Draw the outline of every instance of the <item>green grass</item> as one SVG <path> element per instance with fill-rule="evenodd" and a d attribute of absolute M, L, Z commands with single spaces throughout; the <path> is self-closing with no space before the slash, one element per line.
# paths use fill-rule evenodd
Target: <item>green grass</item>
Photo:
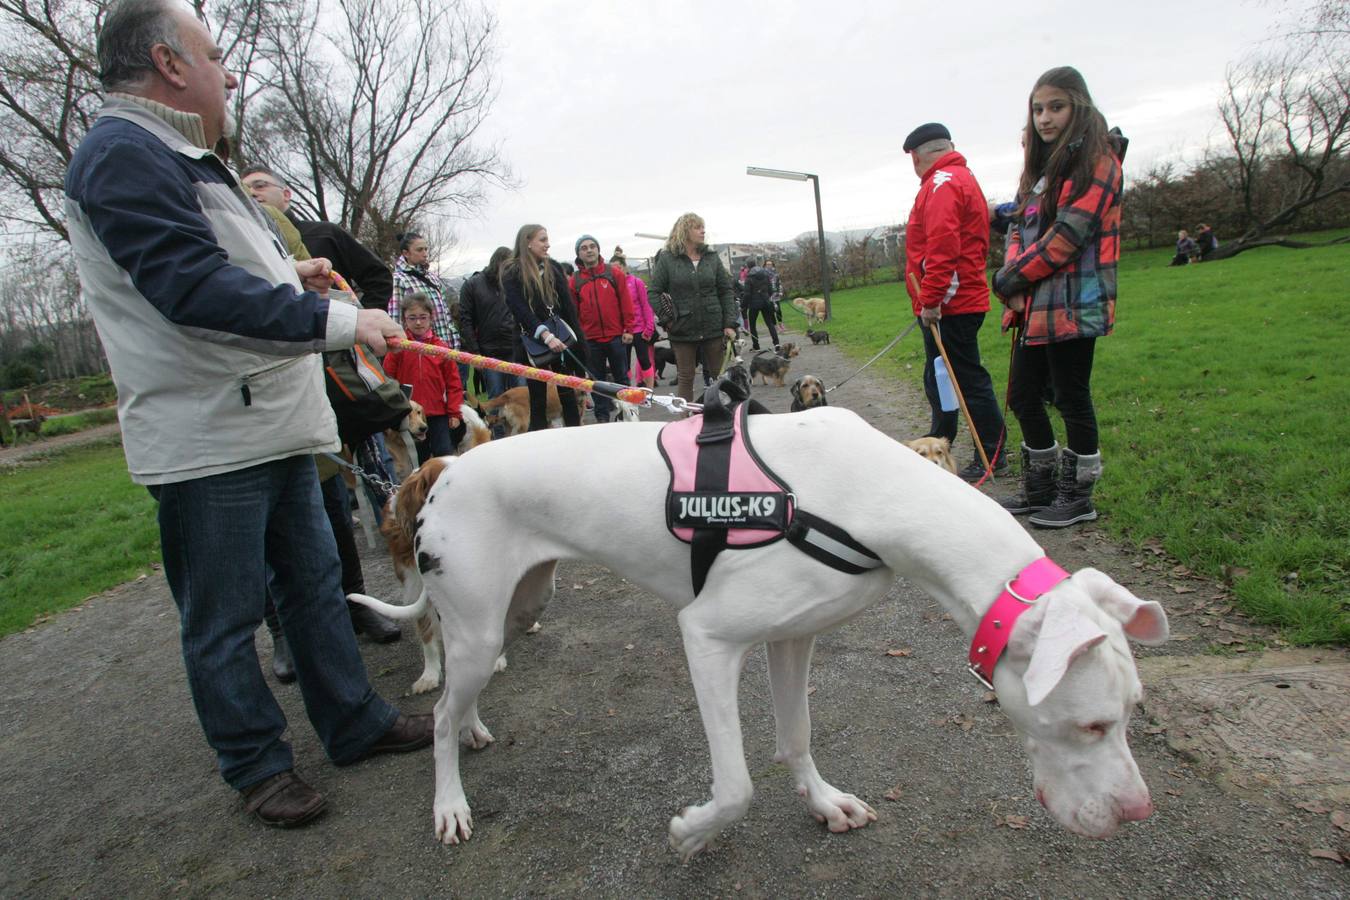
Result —
<path fill-rule="evenodd" d="M 64 610 L 97 593 L 138 576 L 159 560 L 158 532 L 154 503 L 144 487 L 131 483 L 120 444 L 113 440 L 60 452 L 37 465 L 0 468 L 0 495 L 6 498 L 0 509 L 0 637 L 24 629 L 47 615 Z"/>
<path fill-rule="evenodd" d="M 41 426 L 41 435 L 49 437 L 75 433 L 117 421 L 117 408 L 104 408 L 44 420 Z"/>
<path fill-rule="evenodd" d="M 1093 379 L 1105 472 L 1095 495 L 1104 529 L 1139 546 L 1154 540 L 1193 571 L 1215 578 L 1232 575 L 1236 603 L 1256 619 L 1279 627 L 1288 641 L 1301 644 L 1350 643 L 1350 421 L 1343 408 L 1350 395 L 1350 375 L 1343 364 L 1350 327 L 1350 245 L 1302 250 L 1263 247 L 1221 262 L 1169 269 L 1170 249 L 1127 253 L 1121 260 L 1116 332 L 1098 343 Z M 913 319 L 901 286 L 892 284 L 835 293 L 831 337 L 861 363 Z M 992 313 L 981 334 L 982 351 L 1002 401 L 1010 346 Z M 923 362 L 922 341 L 913 333 L 875 367 L 918 384 Z M 1318 242 L 1347 233 L 1341 230 L 1302 237 Z M 1019 446 L 1021 436 L 1011 415 L 1009 444 Z"/>

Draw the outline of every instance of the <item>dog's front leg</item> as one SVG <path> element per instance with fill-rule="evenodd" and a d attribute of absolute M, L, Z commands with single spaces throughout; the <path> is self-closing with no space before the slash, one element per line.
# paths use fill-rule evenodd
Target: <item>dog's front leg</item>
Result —
<path fill-rule="evenodd" d="M 737 696 L 740 669 L 747 647 L 739 644 L 729 644 L 710 637 L 700 628 L 692 626 L 681 614 L 681 625 L 692 680 L 709 744 L 713 774 L 712 800 L 704 804 L 687 807 L 671 821 L 669 828 L 671 846 L 686 860 L 707 846 L 720 831 L 743 816 L 749 806 L 753 788 L 744 757 Z"/>
<path fill-rule="evenodd" d="M 477 715 L 477 697 L 491 676 L 495 650 L 489 655 L 462 641 L 453 641 L 443 635 L 447 666 L 446 687 L 435 708 L 434 750 L 435 772 L 434 826 L 436 838 L 446 844 L 456 844 L 472 835 L 471 810 L 464 791 L 459 767 L 460 743 L 467 730 L 472 740 L 465 742 L 476 749 L 487 745 L 493 739 Z"/>
<path fill-rule="evenodd" d="M 797 792 L 804 797 L 813 816 L 833 832 L 842 832 L 865 826 L 878 818 L 873 808 L 853 795 L 839 791 L 820 777 L 810 752 L 811 727 L 807 691 L 809 670 L 814 638 L 808 637 L 767 643 L 771 692 L 774 706 L 777 740 L 776 761 L 786 764 L 793 774 Z"/>

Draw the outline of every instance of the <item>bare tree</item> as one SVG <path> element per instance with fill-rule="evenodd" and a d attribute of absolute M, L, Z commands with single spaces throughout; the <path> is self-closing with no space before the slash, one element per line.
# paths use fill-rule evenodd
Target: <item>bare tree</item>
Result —
<path fill-rule="evenodd" d="M 92 123 L 102 99 L 97 94 L 97 70 L 93 49 L 95 32 L 107 5 L 89 0 L 0 0 L 0 177 L 9 189 L 0 212 L 9 229 L 45 231 L 63 240 L 68 237 L 61 207 L 64 173 L 76 146 Z"/>
<path fill-rule="evenodd" d="M 1226 171 L 1230 189 L 1242 209 L 1245 231 L 1239 239 L 1219 248 L 1220 259 L 1257 246 L 1288 241 L 1268 235 L 1274 230 L 1292 224 L 1303 209 L 1350 191 L 1350 53 L 1344 36 L 1336 34 L 1311 36 L 1277 56 L 1255 55 L 1229 68 L 1219 114 L 1231 156 Z"/>
<path fill-rule="evenodd" d="M 264 22 L 259 51 L 267 63 L 261 112 L 246 133 L 242 152 L 248 158 L 264 158 L 287 177 L 301 204 L 320 217 L 340 222 L 389 257 L 396 234 L 416 220 L 461 214 L 480 206 L 489 183 L 508 183 L 509 176 L 497 148 L 476 141 L 495 94 L 492 72 L 495 19 L 486 11 L 459 0 L 340 0 L 324 14 L 317 0 L 297 0 Z M 332 27 L 314 27 L 325 14 L 332 19 Z"/>

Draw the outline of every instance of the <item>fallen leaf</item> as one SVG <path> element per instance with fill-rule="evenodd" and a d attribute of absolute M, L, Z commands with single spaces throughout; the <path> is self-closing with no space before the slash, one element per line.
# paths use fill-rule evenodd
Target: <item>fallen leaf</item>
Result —
<path fill-rule="evenodd" d="M 1171 574 L 1175 577 L 1188 577 L 1192 575 L 1192 571 L 1186 565 L 1177 565 L 1171 570 Z"/>
<path fill-rule="evenodd" d="M 982 699 L 984 703 L 998 703 L 998 698 L 995 691 L 986 691 L 983 695 Z"/>
<path fill-rule="evenodd" d="M 616 716 L 617 711 L 613 707 L 606 710 L 607 716 L 612 717 Z"/>
<path fill-rule="evenodd" d="M 1234 637 L 1219 637 L 1214 639 L 1214 643 L 1226 646 L 1239 645 L 1245 643 L 1242 639 Z"/>
<path fill-rule="evenodd" d="M 1333 812 L 1330 818 L 1331 824 L 1340 830 L 1350 832 L 1350 818 L 1344 810 L 1338 810 Z"/>
<path fill-rule="evenodd" d="M 807 692 L 808 696 L 814 695 L 817 689 L 814 685 L 808 687 Z"/>
<path fill-rule="evenodd" d="M 903 796 L 903 792 L 902 785 L 897 784 L 883 794 L 884 799 L 894 802 L 900 800 Z"/>
<path fill-rule="evenodd" d="M 572 590 L 579 591 L 582 589 L 582 585 L 578 583 L 575 583 L 571 585 Z"/>
<path fill-rule="evenodd" d="M 1171 585 L 1174 592 L 1179 595 L 1191 593 L 1195 593 L 1197 589 L 1193 587 L 1178 585 Z"/>
<path fill-rule="evenodd" d="M 1333 860 L 1331 861 L 1342 862 L 1342 854 L 1336 850 L 1324 848 L 1309 849 L 1309 855 L 1315 858 Z"/>
<path fill-rule="evenodd" d="M 1153 735 L 1166 733 L 1167 727 L 1163 725 L 1153 725 L 1145 728 L 1145 733 L 1148 734 Z"/>
<path fill-rule="evenodd" d="M 1029 825 L 1029 817 L 1021 815 L 1008 815 L 996 821 L 996 827 L 1006 827 L 1017 830 L 1026 829 Z"/>
<path fill-rule="evenodd" d="M 1182 796 L 1183 792 L 1178 789 L 1169 788 L 1165 791 L 1168 795 L 1175 796 Z"/>
<path fill-rule="evenodd" d="M 1171 770 L 1167 770 L 1167 774 L 1177 778 L 1181 778 L 1185 777 L 1185 773 L 1179 769 L 1175 769 Z"/>
<path fill-rule="evenodd" d="M 891 649 L 886 652 L 886 655 L 890 657 L 895 657 L 906 658 L 912 656 L 912 648 L 905 648 L 903 649 Z"/>
<path fill-rule="evenodd" d="M 630 651 L 634 649 L 635 645 L 630 643 L 630 644 L 625 645 L 624 649 Z"/>

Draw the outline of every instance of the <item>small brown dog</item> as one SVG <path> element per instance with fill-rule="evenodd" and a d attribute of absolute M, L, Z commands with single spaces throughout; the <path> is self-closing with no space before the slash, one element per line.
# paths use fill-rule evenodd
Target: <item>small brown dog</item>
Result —
<path fill-rule="evenodd" d="M 794 342 L 784 342 L 776 348 L 777 354 L 785 359 L 790 359 L 796 357 L 800 354 L 800 350 Z"/>
<path fill-rule="evenodd" d="M 761 350 L 749 360 L 748 368 L 752 381 L 754 376 L 760 376 L 763 384 L 769 384 L 769 378 L 773 378 L 775 385 L 780 387 L 784 386 L 784 379 L 791 365 L 790 359 L 767 350 Z"/>
<path fill-rule="evenodd" d="M 415 454 L 410 458 L 411 451 L 405 439 L 405 434 L 411 436 L 414 441 L 425 441 L 428 428 L 427 421 L 423 407 L 419 403 L 409 400 L 411 411 L 402 421 L 397 429 L 386 429 L 384 433 L 385 445 L 394 461 L 395 469 L 394 476 L 400 480 L 406 477 L 417 466 Z"/>
<path fill-rule="evenodd" d="M 817 331 L 808 328 L 805 333 L 808 338 L 812 341 L 813 345 L 830 344 L 830 336 L 828 332 L 823 330 Z"/>
<path fill-rule="evenodd" d="M 795 380 L 791 386 L 790 391 L 793 398 L 790 408 L 791 413 L 828 405 L 826 390 L 819 378 L 813 375 L 803 375 Z"/>
<path fill-rule="evenodd" d="M 905 442 L 907 446 L 926 459 L 954 474 L 958 472 L 956 462 L 952 456 L 948 439 L 937 437 L 922 437 Z"/>

